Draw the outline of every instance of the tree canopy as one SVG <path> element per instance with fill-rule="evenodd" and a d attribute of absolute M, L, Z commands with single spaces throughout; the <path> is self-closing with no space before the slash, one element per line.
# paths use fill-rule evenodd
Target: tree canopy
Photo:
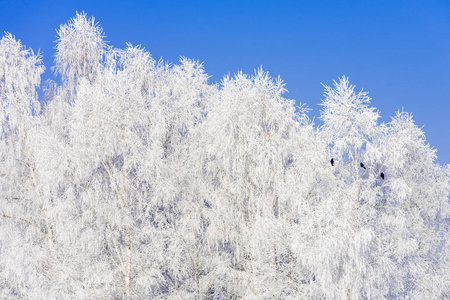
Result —
<path fill-rule="evenodd" d="M 219 84 L 210 83 L 201 62 L 181 57 L 179 64 L 157 61 L 142 47 L 129 44 L 124 50 L 107 46 L 100 25 L 83 13 L 78 14 L 58 30 L 54 70 L 61 82 L 48 82 L 44 101 L 38 98 L 40 76 L 44 70 L 40 57 L 7 32 L 0 41 L 0 293 L 2 298 L 51 299 L 356 299 L 401 298 L 432 299 L 450 297 L 450 256 L 449 215 L 450 167 L 436 164 L 436 151 L 427 143 L 423 132 L 414 122 L 411 114 L 401 111 L 388 123 L 379 123 L 380 113 L 373 107 L 367 92 L 357 92 L 345 76 L 325 88 L 321 114 L 322 126 L 315 125 L 308 117 L 308 108 L 284 97 L 285 84 L 260 68 L 252 76 L 241 73 L 225 76 Z"/>

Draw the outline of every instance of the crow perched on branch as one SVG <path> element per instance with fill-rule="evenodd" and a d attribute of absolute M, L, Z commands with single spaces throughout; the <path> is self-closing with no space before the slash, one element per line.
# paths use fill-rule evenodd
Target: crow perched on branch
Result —
<path fill-rule="evenodd" d="M 380 177 L 384 180 L 385 177 L 383 172 L 381 172 Z"/>
<path fill-rule="evenodd" d="M 361 162 L 360 164 L 360 168 L 361 167 L 364 169 L 366 169 L 365 165 Z"/>
<path fill-rule="evenodd" d="M 334 160 L 332 157 L 330 161 L 332 167 L 333 165 L 334 167 Z"/>

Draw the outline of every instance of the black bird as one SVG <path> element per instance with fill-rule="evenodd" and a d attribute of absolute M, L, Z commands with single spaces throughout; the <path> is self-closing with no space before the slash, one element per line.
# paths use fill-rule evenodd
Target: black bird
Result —
<path fill-rule="evenodd" d="M 380 177 L 384 180 L 385 177 L 383 172 L 381 172 Z"/>
<path fill-rule="evenodd" d="M 360 165 L 363 169 L 366 169 L 365 165 L 361 162 Z"/>
<path fill-rule="evenodd" d="M 334 160 L 335 159 L 331 158 L 330 162 L 333 167 L 334 165 Z"/>

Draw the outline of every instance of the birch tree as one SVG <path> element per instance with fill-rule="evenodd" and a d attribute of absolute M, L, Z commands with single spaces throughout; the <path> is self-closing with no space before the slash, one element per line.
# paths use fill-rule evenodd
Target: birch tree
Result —
<path fill-rule="evenodd" d="M 383 253 L 385 257 L 383 263 L 377 262 L 377 269 L 385 269 L 390 282 L 388 296 L 397 297 L 440 298 L 443 292 L 442 285 L 436 282 L 436 276 L 446 269 L 443 247 L 448 237 L 448 221 L 449 212 L 448 203 L 449 181 L 447 168 L 443 168 L 435 163 L 436 153 L 427 143 L 423 131 L 415 125 L 411 114 L 399 111 L 387 127 L 387 132 L 383 135 L 381 145 L 371 151 L 374 157 L 373 161 L 378 173 L 383 172 L 385 176 L 385 180 L 378 179 L 376 211 L 378 215 L 378 222 L 374 230 L 377 236 L 377 255 L 373 257 L 375 262 Z"/>
<path fill-rule="evenodd" d="M 57 30 L 57 41 L 55 57 L 55 65 L 53 68 L 56 74 L 60 75 L 69 100 L 80 80 L 84 79 L 92 82 L 99 73 L 102 67 L 102 60 L 108 47 L 104 41 L 103 30 L 93 17 L 89 18 L 84 12 L 77 14 L 65 24 L 60 26 L 59 30 Z"/>
<path fill-rule="evenodd" d="M 221 265 L 216 276 L 216 285 L 226 297 L 291 297 L 295 291 L 296 282 L 288 268 L 290 246 L 289 226 L 293 218 L 292 208 L 295 200 L 286 174 L 293 163 L 293 153 L 300 134 L 301 125 L 297 122 L 303 115 L 296 115 L 293 102 L 282 97 L 284 86 L 281 80 L 274 80 L 265 72 L 259 70 L 253 77 L 238 73 L 234 78 L 224 77 L 220 94 L 220 104 L 211 112 L 205 125 L 204 144 L 209 146 L 205 149 L 205 161 L 210 179 L 214 207 L 218 212 L 218 217 L 212 224 L 219 235 L 218 245 L 222 258 Z"/>
<path fill-rule="evenodd" d="M 36 128 L 39 122 L 36 117 L 40 111 L 36 90 L 40 82 L 40 76 L 44 70 L 40 57 L 25 47 L 8 32 L 0 41 L 0 88 L 1 110 L 1 179 L 1 217 L 2 234 L 1 241 L 2 249 L 1 264 L 2 292 L 4 297 L 16 296 L 29 298 L 41 294 L 47 290 L 49 295 L 57 295 L 59 286 L 50 289 L 45 278 L 52 277 L 56 262 L 54 232 L 52 225 L 54 205 L 48 195 L 51 184 L 42 176 L 45 171 L 40 164 L 41 154 L 35 143 L 41 133 Z"/>
<path fill-rule="evenodd" d="M 365 148 L 372 142 L 372 137 L 377 135 L 378 128 L 376 122 L 379 116 L 375 109 L 369 106 L 370 100 L 365 92 L 355 93 L 354 86 L 350 85 L 347 78 L 343 77 L 335 84 L 334 88 L 325 86 L 325 98 L 322 103 L 324 107 L 321 113 L 321 118 L 324 124 L 321 130 L 328 145 L 322 144 L 327 148 L 328 157 L 326 165 L 330 171 L 321 175 L 315 193 L 311 195 L 316 201 L 315 207 L 299 230 L 303 233 L 302 238 L 308 243 L 304 246 L 301 240 L 297 242 L 303 253 L 303 260 L 309 268 L 313 270 L 317 283 L 320 287 L 320 294 L 328 298 L 332 297 L 357 299 L 364 295 L 368 285 L 366 257 L 369 251 L 372 238 L 371 222 L 372 208 L 368 185 L 370 180 L 368 175 L 360 164 L 364 159 Z M 334 161 L 334 167 L 328 162 L 332 157 Z"/>

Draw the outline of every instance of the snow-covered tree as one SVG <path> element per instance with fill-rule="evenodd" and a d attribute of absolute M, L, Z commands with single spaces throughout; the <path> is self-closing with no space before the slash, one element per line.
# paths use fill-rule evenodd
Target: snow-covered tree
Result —
<path fill-rule="evenodd" d="M 319 291 L 312 291 L 313 297 L 360 299 L 358 298 L 411 297 L 419 290 L 425 293 L 421 282 L 429 282 L 427 274 L 434 273 L 443 253 L 442 246 L 448 236 L 445 232 L 445 220 L 448 216 L 448 177 L 445 170 L 434 163 L 434 153 L 425 142 L 422 132 L 414 125 L 410 116 L 406 114 L 398 114 L 390 124 L 376 125 L 378 114 L 368 105 L 370 100 L 365 92 L 356 93 L 344 76 L 333 88 L 325 86 L 322 116 L 324 124 L 321 130 L 328 142 L 328 159 L 333 158 L 334 165 L 328 165 L 330 172 L 320 176 L 321 182 L 313 195 L 317 203 L 303 209 L 311 215 L 302 220 L 299 230 L 302 234 L 296 242 L 297 248 L 304 255 L 299 257 L 306 267 L 314 272 Z M 438 287 L 429 285 L 427 291 L 439 291 Z"/>
<path fill-rule="evenodd" d="M 40 85 L 40 76 L 44 70 L 40 57 L 24 46 L 10 34 L 6 33 L 0 41 L 0 99 L 1 103 L 0 116 L 1 127 L 0 146 L 0 169 L 1 209 L 0 207 L 2 233 L 1 240 L 1 289 L 2 297 L 10 297 L 7 295 L 26 295 L 46 287 L 42 283 L 46 274 L 46 269 L 45 265 L 51 257 L 52 247 L 52 233 L 47 212 L 48 205 L 42 196 L 45 186 L 37 173 L 39 167 L 36 163 L 35 149 L 33 143 L 36 133 L 34 127 L 37 121 L 35 117 L 39 112 L 39 104 L 36 100 L 37 96 L 36 88 Z M 24 289 L 27 293 L 20 293 Z"/>
<path fill-rule="evenodd" d="M 320 118 L 325 122 L 318 135 L 326 154 L 322 161 L 322 168 L 326 168 L 327 172 L 316 171 L 317 181 L 313 189 L 305 199 L 308 205 L 304 209 L 304 218 L 301 218 L 298 227 L 299 235 L 295 241 L 297 254 L 304 265 L 316 277 L 310 295 L 314 297 L 358 299 L 362 297 L 374 297 L 370 293 L 373 289 L 368 274 L 370 267 L 367 261 L 373 236 L 372 228 L 373 202 L 370 185 L 374 182 L 369 170 L 363 168 L 365 150 L 372 142 L 372 138 L 377 135 L 379 130 L 377 126 L 378 113 L 368 105 L 370 100 L 364 92 L 356 93 L 344 76 L 332 87 L 325 86 L 325 98 L 322 103 L 324 107 Z M 333 159 L 333 166 L 328 162 Z"/>
<path fill-rule="evenodd" d="M 108 47 L 103 39 L 103 30 L 97 22 L 96 24 L 94 18 L 87 18 L 86 13 L 77 13 L 75 17 L 70 20 L 67 24 L 61 25 L 57 32 L 58 36 L 56 48 L 54 72 L 62 77 L 61 79 L 70 99 L 71 95 L 82 78 L 92 82 L 101 71 L 103 58 Z"/>
<path fill-rule="evenodd" d="M 211 204 L 218 213 L 217 219 L 211 221 L 211 226 L 217 233 L 218 250 L 221 254 L 220 269 L 217 270 L 215 287 L 227 297 L 251 297 L 274 298 L 298 297 L 294 296 L 298 283 L 292 271 L 293 260 L 290 243 L 290 226 L 295 218 L 296 194 L 297 188 L 293 186 L 291 169 L 298 149 L 309 142 L 307 133 L 304 140 L 300 140 L 304 130 L 301 126 L 309 124 L 297 122 L 304 118 L 303 114 L 296 115 L 293 101 L 283 98 L 284 86 L 281 80 L 272 80 L 265 71 L 259 70 L 256 74 L 250 77 L 240 73 L 233 78 L 225 77 L 221 88 L 219 105 L 211 111 L 204 125 L 202 144 L 207 146 L 204 157 L 211 198 Z M 299 177 L 298 185 L 303 183 Z"/>
<path fill-rule="evenodd" d="M 390 282 L 388 296 L 397 297 L 442 298 L 443 286 L 436 283 L 436 275 L 440 276 L 448 266 L 444 264 L 445 251 L 443 247 L 449 237 L 448 224 L 449 209 L 448 204 L 449 183 L 448 170 L 434 163 L 436 156 L 435 151 L 427 144 L 422 130 L 415 125 L 411 114 L 399 111 L 388 125 L 385 133 L 381 138 L 380 144 L 375 147 L 370 152 L 374 158 L 372 162 L 378 174 L 384 173 L 385 181 L 378 177 L 376 210 L 377 214 L 377 221 L 374 231 L 377 237 L 377 250 L 373 260 L 379 269 L 384 266 Z M 382 262 L 376 258 L 386 256 Z"/>

